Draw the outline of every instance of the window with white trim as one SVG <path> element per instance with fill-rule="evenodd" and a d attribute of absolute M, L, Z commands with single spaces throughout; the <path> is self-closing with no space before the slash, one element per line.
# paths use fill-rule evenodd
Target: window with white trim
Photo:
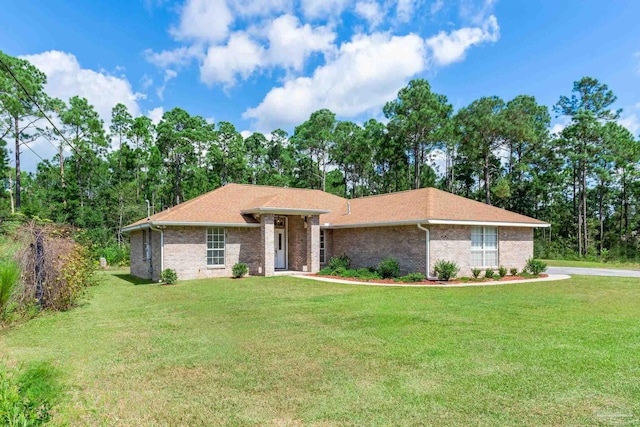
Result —
<path fill-rule="evenodd" d="M 471 266 L 474 267 L 487 268 L 498 267 L 498 231 L 497 227 L 473 227 L 471 231 Z"/>
<path fill-rule="evenodd" d="M 207 229 L 207 266 L 212 267 L 220 267 L 225 265 L 225 230 L 221 227 L 211 227 Z"/>
<path fill-rule="evenodd" d="M 325 236 L 325 230 L 321 229 L 320 232 L 320 250 L 319 257 L 320 263 L 325 263 Z"/>

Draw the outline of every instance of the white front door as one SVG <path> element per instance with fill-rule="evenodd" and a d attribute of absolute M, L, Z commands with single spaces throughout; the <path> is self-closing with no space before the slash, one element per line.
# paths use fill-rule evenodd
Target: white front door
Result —
<path fill-rule="evenodd" d="M 286 269 L 286 250 L 285 229 L 275 229 L 274 241 L 275 245 L 275 269 Z"/>

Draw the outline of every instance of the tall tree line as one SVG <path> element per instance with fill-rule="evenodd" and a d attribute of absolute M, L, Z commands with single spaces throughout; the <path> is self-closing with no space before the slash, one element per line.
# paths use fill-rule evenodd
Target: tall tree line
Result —
<path fill-rule="evenodd" d="M 550 222 L 552 229 L 540 231 L 536 241 L 539 255 L 612 256 L 636 259 L 640 252 L 639 178 L 640 141 L 617 122 L 621 111 L 612 109 L 617 97 L 606 85 L 590 77 L 581 78 L 552 108 L 539 104 L 533 96 L 520 95 L 508 101 L 495 96 L 479 98 L 456 112 L 445 95 L 435 93 L 426 80 L 413 80 L 383 107 L 384 123 L 371 118 L 362 124 L 338 120 L 331 110 L 319 109 L 290 133 L 280 129 L 243 138 L 231 122 L 212 123 L 179 108 L 167 111 L 156 126 L 146 116 L 134 117 L 122 103 L 113 107 L 109 129 L 86 99 L 75 96 L 65 103 L 45 94 L 46 76 L 26 61 L 0 54 L 0 173 L 6 190 L 0 197 L 0 210 L 67 223 L 89 230 L 92 240 L 105 247 L 127 248 L 123 226 L 148 214 L 170 207 L 231 182 L 319 189 L 350 198 L 431 186 Z M 36 173 L 26 174 L 20 169 L 20 154 L 39 138 L 56 147 L 57 155 L 39 162 Z M 559 134 L 550 134 L 551 113 L 569 123 Z M 53 127 L 46 117 L 60 125 Z"/>

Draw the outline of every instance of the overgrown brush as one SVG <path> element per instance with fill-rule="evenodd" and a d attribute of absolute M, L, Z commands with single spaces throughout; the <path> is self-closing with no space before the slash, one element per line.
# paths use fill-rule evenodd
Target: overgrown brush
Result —
<path fill-rule="evenodd" d="M 5 426 L 28 427 L 44 425 L 50 420 L 52 408 L 59 398 L 62 389 L 59 383 L 57 370 L 48 363 L 42 363 L 32 364 L 21 370 L 12 370 L 0 362 L 0 425 Z"/>
<path fill-rule="evenodd" d="M 11 296 L 20 277 L 20 270 L 17 264 L 11 260 L 5 260 L 0 262 L 0 313 L 3 312 Z"/>
<path fill-rule="evenodd" d="M 75 306 L 87 287 L 95 284 L 95 272 L 98 266 L 92 259 L 87 249 L 73 240 L 68 229 L 54 226 L 39 227 L 32 224 L 24 229 L 22 234 L 25 242 L 25 246 L 19 255 L 19 261 L 22 271 L 21 287 L 17 302 L 19 306 L 29 306 L 36 302 L 41 308 L 59 311 L 67 310 Z"/>

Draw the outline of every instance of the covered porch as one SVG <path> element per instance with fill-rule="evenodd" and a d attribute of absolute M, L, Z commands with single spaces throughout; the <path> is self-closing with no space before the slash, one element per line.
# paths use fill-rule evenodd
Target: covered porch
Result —
<path fill-rule="evenodd" d="M 322 210 L 306 210 L 279 208 L 268 208 L 262 207 L 243 211 L 242 214 L 251 214 L 260 224 L 260 240 L 258 249 L 261 255 L 261 264 L 257 273 L 266 276 L 282 275 L 304 273 L 316 273 L 320 267 L 320 214 L 329 212 Z"/>

